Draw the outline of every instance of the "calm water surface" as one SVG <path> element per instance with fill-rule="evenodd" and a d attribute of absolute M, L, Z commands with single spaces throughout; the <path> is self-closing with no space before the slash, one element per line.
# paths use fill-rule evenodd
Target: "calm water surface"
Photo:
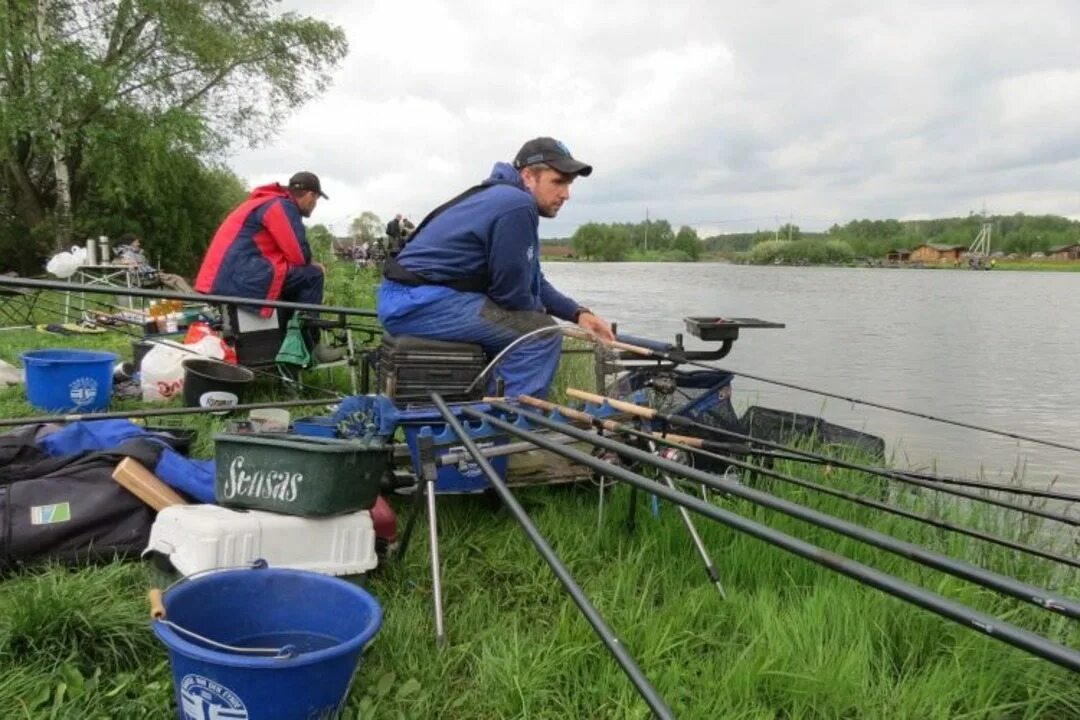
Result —
<path fill-rule="evenodd" d="M 545 273 L 556 287 L 619 324 L 619 331 L 667 341 L 683 331 L 688 347 L 705 346 L 686 332 L 682 317 L 696 315 L 752 317 L 786 323 L 786 329 L 744 329 L 722 367 L 947 418 L 1080 446 L 1080 273 L 995 272 L 738 266 L 722 264 L 600 263 L 545 263 Z M 984 472 L 988 479 L 1003 480 L 1019 468 L 1029 484 L 1044 485 L 1057 476 L 1059 485 L 1080 491 L 1080 453 L 1040 446 L 740 378 L 735 379 L 735 407 L 757 404 L 811 413 L 882 436 L 899 464 L 967 475 Z"/>

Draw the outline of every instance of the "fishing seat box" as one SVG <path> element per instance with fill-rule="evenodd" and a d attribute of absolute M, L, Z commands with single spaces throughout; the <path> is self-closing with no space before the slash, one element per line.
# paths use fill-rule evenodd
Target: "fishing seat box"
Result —
<path fill-rule="evenodd" d="M 480 399 L 483 395 L 484 383 L 479 383 L 471 392 L 467 390 L 484 368 L 487 361 L 481 345 L 440 341 L 407 336 L 384 335 L 378 351 L 377 370 L 377 392 L 391 398 L 398 404 L 421 402 L 430 403 L 429 392 L 436 391 L 448 402 Z"/>
<path fill-rule="evenodd" d="M 388 472 L 392 448 L 379 436 L 345 439 L 279 433 L 215 434 L 215 502 L 226 507 L 252 509 L 308 517 L 332 515 L 370 509 L 378 496 L 383 476 Z"/>
<path fill-rule="evenodd" d="M 198 572 L 242 566 L 256 559 L 265 559 L 271 567 L 301 569 L 335 576 L 364 574 L 377 566 L 376 539 L 371 513 L 365 510 L 326 518 L 307 518 L 260 511 L 235 510 L 213 505 L 173 505 L 159 512 L 152 526 L 143 557 L 156 556 L 167 559 L 174 569 L 185 576 Z"/>
<path fill-rule="evenodd" d="M 421 407 L 407 407 L 398 414 L 398 425 L 403 431 L 413 467 L 419 478 L 421 470 L 419 440 L 421 436 L 431 436 L 434 443 L 439 447 L 434 454 L 441 455 L 451 451 L 460 452 L 465 450 L 464 446 L 450 428 L 438 410 L 431 406 Z M 439 494 L 462 494 L 483 492 L 492 488 L 476 462 L 463 462 L 456 465 L 443 465 L 438 468 L 435 489 Z M 451 406 L 451 411 L 462 424 L 470 438 L 481 449 L 506 444 L 509 439 L 506 434 L 493 428 L 486 423 L 475 423 L 464 416 L 461 406 Z M 506 479 L 509 459 L 506 455 L 489 459 L 489 463 L 500 477 Z M 479 411 L 492 413 L 490 405 L 479 403 L 469 406 Z"/>
<path fill-rule="evenodd" d="M 281 326 L 276 308 L 269 317 L 263 317 L 259 312 L 229 304 L 223 316 L 222 334 L 232 345 L 237 357 L 238 364 L 257 367 L 274 363 L 285 336 L 285 330 Z"/>

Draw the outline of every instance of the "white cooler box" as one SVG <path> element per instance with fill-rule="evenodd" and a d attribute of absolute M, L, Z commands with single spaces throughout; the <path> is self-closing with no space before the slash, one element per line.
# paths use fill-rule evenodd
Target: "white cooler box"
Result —
<path fill-rule="evenodd" d="M 186 576 L 197 572 L 245 565 L 256 559 L 264 558 L 271 567 L 300 569 L 336 576 L 366 573 L 376 567 L 375 535 L 370 512 L 365 510 L 332 517 L 309 518 L 252 510 L 234 510 L 214 505 L 173 505 L 160 511 L 153 524 L 144 557 L 156 553 L 166 557 L 177 571 Z"/>

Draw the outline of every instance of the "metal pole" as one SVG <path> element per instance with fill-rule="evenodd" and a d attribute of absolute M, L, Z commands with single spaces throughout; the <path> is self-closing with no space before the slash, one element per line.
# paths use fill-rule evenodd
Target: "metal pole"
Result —
<path fill-rule="evenodd" d="M 176 415 L 219 414 L 258 409 L 309 406 L 324 406 L 340 402 L 341 398 L 327 399 L 296 400 L 241 404 L 224 408 L 182 407 L 145 410 L 38 416 L 0 419 L 0 427 L 47 423 L 60 423 L 95 420 L 145 418 Z"/>
<path fill-rule="evenodd" d="M 200 358 L 205 357 L 195 350 L 182 345 L 161 338 L 151 337 L 128 330 L 115 325 L 112 329 L 134 340 L 139 340 L 154 345 L 164 345 L 183 352 L 187 352 L 192 358 Z M 341 399 L 344 395 L 337 391 L 303 382 L 298 379 L 295 380 L 284 378 L 282 374 L 256 368 L 248 367 L 251 372 L 257 376 L 269 378 L 276 380 L 283 380 L 287 383 L 294 383 L 299 387 L 317 391 L 336 399 Z M 103 301 L 89 300 L 96 306 L 124 310 L 121 306 L 114 305 Z M 121 319 L 120 322 L 129 327 L 135 327 L 142 328 L 142 323 L 133 320 Z M 346 332 L 349 337 L 347 344 L 350 350 L 352 349 L 351 330 L 346 327 Z M 352 375 L 353 391 L 355 395 L 355 371 Z M 52 305 L 43 300 L 38 305 L 45 306 Z"/>
<path fill-rule="evenodd" d="M 1080 672 L 1080 652 L 997 618 L 967 607 L 898 578 L 712 505 L 693 496 L 670 489 L 620 467 L 610 465 L 572 447 L 555 443 L 535 433 L 476 410 L 465 409 L 464 413 L 474 419 L 485 420 L 494 427 L 526 440 L 577 463 L 608 474 L 633 486 L 657 495 L 667 501 L 679 504 L 701 515 L 759 539 L 956 622 L 975 631 L 1002 641 L 1075 672 Z M 591 435 L 586 441 L 594 443 L 601 438 Z M 562 425 L 561 430 L 573 430 L 572 426 Z"/>
<path fill-rule="evenodd" d="M 418 441 L 418 453 L 426 498 L 429 527 L 429 539 L 433 585 L 433 595 L 434 617 L 437 645 L 444 646 L 446 642 L 443 608 L 441 578 L 441 566 L 438 540 L 435 483 L 438 473 L 435 460 L 433 439 L 429 436 L 421 436 Z"/>
<path fill-rule="evenodd" d="M 721 598 L 726 600 L 726 595 L 715 566 L 702 539 L 699 534 L 686 508 L 681 505 L 677 505 L 677 509 L 683 522 L 704 565 L 708 578 L 715 586 Z M 678 490 L 671 475 L 665 472 L 660 472 L 661 476 L 665 484 L 672 490 Z M 652 441 L 648 441 L 649 452 L 656 454 L 656 445 Z"/>
<path fill-rule="evenodd" d="M 567 569 L 495 470 L 485 458 L 457 419 L 437 393 L 431 393 L 431 398 L 447 423 L 473 457 L 504 504 L 554 573 L 598 636 L 655 715 L 660 718 L 674 718 L 674 714 L 652 685 L 620 640 L 588 599 Z M 560 443 L 544 441 L 553 447 L 561 447 Z M 467 407 L 464 412 L 473 414 Z"/>
<path fill-rule="evenodd" d="M 578 439 L 612 450 L 639 462 L 647 463 L 678 476 L 685 477 L 762 506 L 858 540 L 908 559 L 1074 619 L 1080 619 L 1080 604 L 1070 599 L 1056 597 L 1049 591 L 898 539 L 877 531 L 854 524 L 789 501 L 650 454 L 640 450 L 505 404 L 496 402 L 492 406 L 501 410 L 522 415 L 528 420 L 546 428 L 560 431 Z"/>
<path fill-rule="evenodd" d="M 441 581 L 441 568 L 438 539 L 436 501 L 434 484 L 433 480 L 426 480 L 425 487 L 429 525 L 429 539 L 431 551 L 431 563 L 432 567 L 434 615 L 437 645 L 442 646 L 446 645 L 446 636 L 444 620 Z"/>
<path fill-rule="evenodd" d="M 6 286 L 45 290 L 139 297 L 158 299 L 173 299 L 212 304 L 222 304 L 274 308 L 369 317 L 376 317 L 377 311 L 364 309 L 270 300 L 243 297 L 158 290 L 149 290 L 138 288 L 122 288 L 91 286 L 55 281 L 20 278 L 0 277 L 0 287 Z"/>

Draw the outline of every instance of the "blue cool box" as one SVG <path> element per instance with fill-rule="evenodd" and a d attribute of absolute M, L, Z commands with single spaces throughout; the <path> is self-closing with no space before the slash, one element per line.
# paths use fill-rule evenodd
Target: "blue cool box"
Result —
<path fill-rule="evenodd" d="M 329 417 L 307 417 L 297 419 L 293 421 L 293 432 L 300 435 L 333 438 L 338 436 L 338 423 Z"/>
<path fill-rule="evenodd" d="M 403 429 L 415 472 L 420 475 L 418 438 L 422 435 L 432 435 L 436 445 L 448 445 L 436 449 L 436 454 L 441 455 L 452 449 L 464 449 L 457 435 L 448 427 L 437 409 L 429 406 L 418 408 L 407 408 L 398 412 L 398 424 Z M 477 464 L 469 463 L 462 467 L 446 465 L 439 468 L 435 486 L 438 493 L 472 493 L 481 492 L 491 487 Z M 481 448 L 507 443 L 507 436 L 484 423 L 471 422 L 461 416 L 460 407 L 452 407 L 453 412 L 466 428 L 470 437 Z M 508 456 L 488 459 L 499 476 L 505 479 L 508 463 Z M 484 412 L 490 412 L 490 406 L 482 404 L 470 404 L 471 408 Z"/>

